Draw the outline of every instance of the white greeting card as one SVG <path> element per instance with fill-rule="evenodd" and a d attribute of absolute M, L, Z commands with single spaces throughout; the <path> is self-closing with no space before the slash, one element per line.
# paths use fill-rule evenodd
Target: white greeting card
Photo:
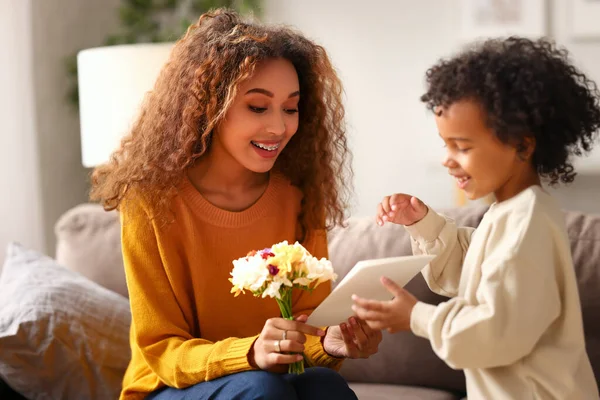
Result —
<path fill-rule="evenodd" d="M 424 268 L 436 256 L 422 255 L 366 260 L 357 263 L 332 292 L 314 311 L 310 316 L 307 323 L 314 326 L 333 326 L 344 322 L 353 315 L 352 306 L 353 302 L 351 296 L 355 294 L 363 298 L 378 300 L 389 300 L 394 296 L 384 288 L 380 280 L 381 276 L 386 276 L 400 286 L 404 286 Z"/>

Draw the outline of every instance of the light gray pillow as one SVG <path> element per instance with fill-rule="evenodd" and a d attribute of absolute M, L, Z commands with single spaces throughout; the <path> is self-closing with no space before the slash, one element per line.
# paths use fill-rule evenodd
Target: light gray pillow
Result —
<path fill-rule="evenodd" d="M 32 399 L 117 399 L 121 389 L 122 377 L 130 359 L 129 332 L 131 317 L 127 299 L 57 264 L 53 259 L 14 243 L 8 246 L 6 259 L 0 279 L 0 378 L 25 397 Z"/>
<path fill-rule="evenodd" d="M 121 234 L 119 216 L 116 211 L 106 212 L 100 204 L 85 203 L 77 206 L 67 211 L 60 217 L 55 226 L 55 233 L 57 238 L 56 259 L 60 264 L 71 270 L 79 273 L 102 286 L 124 296 L 128 297 L 121 247 Z"/>

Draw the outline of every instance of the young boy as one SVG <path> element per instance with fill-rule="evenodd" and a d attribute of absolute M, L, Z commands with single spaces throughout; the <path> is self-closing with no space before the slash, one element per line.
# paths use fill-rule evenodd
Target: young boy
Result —
<path fill-rule="evenodd" d="M 468 397 L 476 399 L 598 399 L 598 389 L 586 350 L 578 289 L 563 215 L 558 205 L 542 188 L 541 181 L 569 183 L 576 177 L 570 158 L 590 149 L 600 126 L 599 94 L 595 85 L 568 62 L 566 52 L 543 40 L 535 41 L 515 37 L 504 40 L 489 40 L 447 61 L 441 61 L 427 72 L 427 92 L 422 99 L 434 113 L 439 133 L 448 148 L 443 164 L 469 199 L 477 199 L 492 193 L 496 199 L 477 229 L 457 228 L 453 221 L 436 213 L 414 196 L 399 194 L 385 197 L 379 206 L 377 222 L 381 225 L 388 221 L 406 226 L 411 235 L 413 253 L 438 255 L 422 272 L 430 289 L 451 299 L 436 306 L 419 302 L 409 293 L 384 277 L 381 281 L 395 297 L 392 301 L 382 302 L 355 297 L 355 313 L 373 328 L 393 331 L 408 330 L 429 340 L 435 353 L 450 366 L 465 371 Z"/>

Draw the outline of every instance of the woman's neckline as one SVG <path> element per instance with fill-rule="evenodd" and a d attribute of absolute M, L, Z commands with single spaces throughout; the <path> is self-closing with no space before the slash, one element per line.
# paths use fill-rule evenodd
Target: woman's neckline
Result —
<path fill-rule="evenodd" d="M 231 211 L 220 208 L 207 200 L 193 184 L 187 175 L 185 176 L 180 190 L 180 194 L 196 215 L 207 222 L 217 226 L 228 227 L 238 227 L 248 225 L 265 216 L 277 200 L 278 194 L 282 189 L 285 179 L 281 174 L 271 171 L 269 175 L 269 179 L 265 190 L 261 196 L 251 205 L 247 208 L 241 211 Z"/>

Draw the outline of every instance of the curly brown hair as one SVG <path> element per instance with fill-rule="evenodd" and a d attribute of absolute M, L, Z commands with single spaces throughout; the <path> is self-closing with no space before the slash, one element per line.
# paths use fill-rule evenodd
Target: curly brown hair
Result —
<path fill-rule="evenodd" d="M 452 58 L 441 60 L 426 72 L 427 92 L 420 98 L 434 112 L 438 106 L 445 108 L 463 99 L 473 99 L 479 102 L 486 111 L 489 125 L 502 142 L 516 146 L 517 150 L 523 151 L 526 137 L 535 139 L 535 148 L 532 159 L 535 168 L 540 176 L 547 179 L 551 185 L 572 182 L 576 174 L 570 158 L 590 151 L 597 138 L 600 125 L 600 94 L 596 84 L 570 62 L 567 50 L 546 39 L 531 40 L 519 37 L 511 37 L 504 39 L 491 39 L 475 44 Z"/>
<path fill-rule="evenodd" d="M 212 133 L 222 120 L 236 95 L 239 84 L 252 75 L 258 63 L 266 59 L 281 58 L 289 60 L 295 67 L 300 82 L 299 125 L 298 130 L 279 157 L 275 165 L 304 195 L 300 217 L 301 226 L 305 229 L 320 229 L 343 223 L 347 197 L 350 193 L 351 170 L 345 130 L 341 83 L 324 49 L 290 28 L 282 26 L 270 26 L 243 19 L 233 11 L 221 9 L 201 15 L 199 19 L 175 45 L 152 90 L 146 96 L 139 116 L 128 135 L 121 141 L 121 147 L 112 154 L 109 162 L 96 168 L 92 175 L 91 199 L 100 201 L 106 210 L 117 209 L 131 189 L 153 208 L 153 217 L 164 216 L 171 198 L 189 167 L 206 152 L 211 142 Z"/>

